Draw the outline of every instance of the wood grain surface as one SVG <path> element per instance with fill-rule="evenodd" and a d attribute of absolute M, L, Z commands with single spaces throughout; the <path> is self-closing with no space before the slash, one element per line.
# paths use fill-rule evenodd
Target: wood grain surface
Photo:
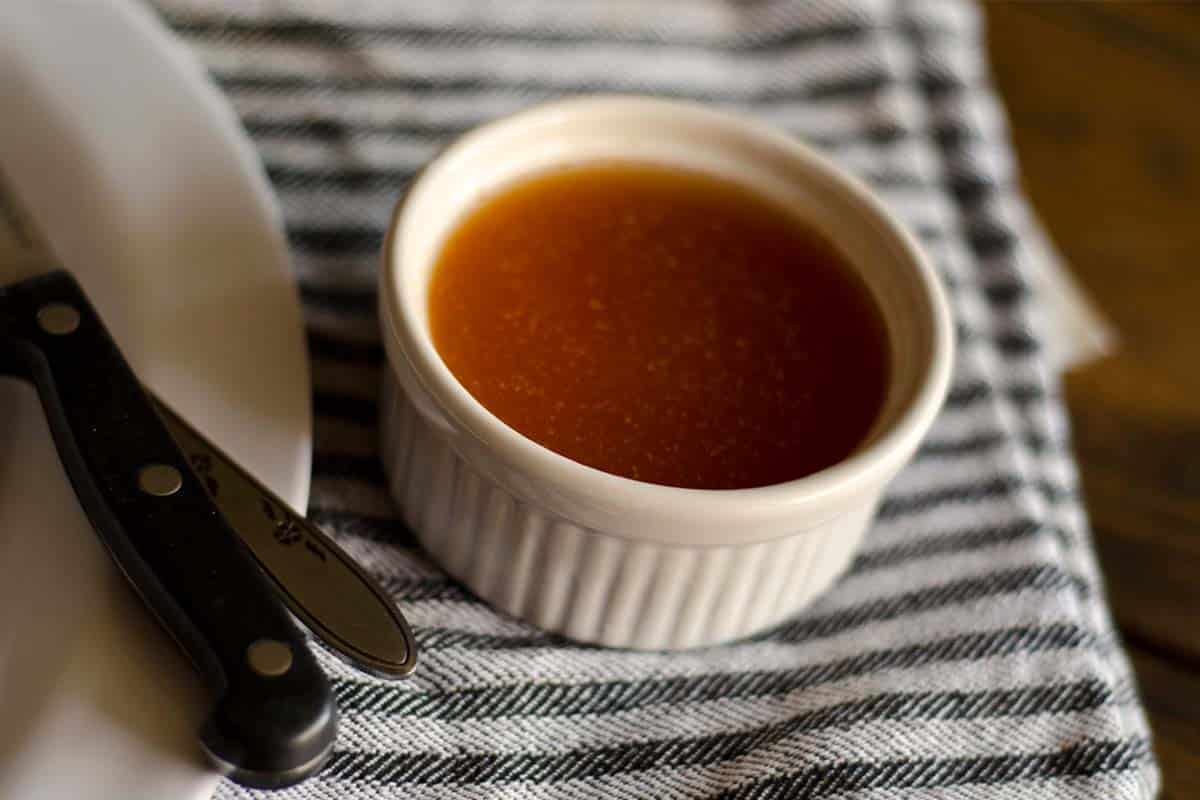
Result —
<path fill-rule="evenodd" d="M 1115 616 L 1132 657 L 1151 720 L 1164 779 L 1163 799 L 1200 798 L 1200 259 L 1200 2 L 987 2 L 989 50 L 996 83 L 1008 109 L 1025 189 L 1079 282 L 1118 331 L 1115 354 L 1068 373 L 1065 385 L 1084 491 Z"/>

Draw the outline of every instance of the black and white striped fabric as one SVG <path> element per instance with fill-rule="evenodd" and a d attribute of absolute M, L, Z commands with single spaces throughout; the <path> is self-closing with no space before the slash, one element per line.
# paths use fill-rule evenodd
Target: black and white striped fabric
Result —
<path fill-rule="evenodd" d="M 1076 484 L 1056 381 L 1042 362 L 1025 237 L 1030 221 L 1017 189 L 1002 113 L 988 84 L 976 8 L 947 0 L 729 0 L 353 0 L 158 0 L 161 13 L 218 81 L 252 135 L 281 200 L 307 315 L 317 417 L 311 513 L 395 593 L 423 648 L 418 673 L 400 686 L 374 680 L 322 652 L 344 715 L 337 751 L 323 775 L 284 793 L 262 794 L 222 783 L 218 798 L 833 798 L 1149 798 L 1159 787 L 1144 717 L 1107 612 Z M 962 339 L 949 403 L 915 461 L 895 483 L 861 554 L 845 577 L 809 611 L 750 641 L 680 655 L 614 651 L 569 644 L 491 610 L 445 576 L 417 548 L 387 496 L 377 459 L 376 398 L 383 358 L 376 331 L 374 281 L 381 236 L 390 208 L 416 169 L 453 136 L 481 122 L 545 99 L 601 90 L 686 97 L 749 112 L 815 144 L 870 183 L 923 241 L 950 289 Z"/>

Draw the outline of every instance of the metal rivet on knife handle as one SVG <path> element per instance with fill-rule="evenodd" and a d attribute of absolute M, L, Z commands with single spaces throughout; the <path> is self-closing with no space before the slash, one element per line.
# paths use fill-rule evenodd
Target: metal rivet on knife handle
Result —
<path fill-rule="evenodd" d="M 42 330 L 52 335 L 66 335 L 72 333 L 78 328 L 80 321 L 79 312 L 71 306 L 61 303 L 50 303 L 40 308 L 36 314 L 37 321 Z"/>
<path fill-rule="evenodd" d="M 276 677 L 282 675 L 288 671 L 292 664 L 292 653 L 287 644 L 273 639 L 260 639 L 251 644 L 247 649 L 247 660 L 254 672 L 264 677 Z"/>
<path fill-rule="evenodd" d="M 169 465 L 161 464 L 152 464 L 141 468 L 138 473 L 137 479 L 139 488 L 146 494 L 162 497 L 170 496 L 179 490 L 182 485 L 182 476 L 179 470 Z"/>

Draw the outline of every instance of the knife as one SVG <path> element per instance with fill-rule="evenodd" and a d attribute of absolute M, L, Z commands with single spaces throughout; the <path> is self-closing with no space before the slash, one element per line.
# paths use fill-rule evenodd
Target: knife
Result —
<path fill-rule="evenodd" d="M 0 373 L 30 380 L 37 389 L 58 453 L 83 509 L 114 560 L 153 613 L 190 658 L 211 690 L 211 707 L 198 736 L 209 758 L 236 782 L 266 789 L 294 784 L 319 770 L 333 750 L 338 717 L 331 688 L 279 595 L 260 570 L 259 563 L 282 563 L 242 540 L 221 510 L 241 520 L 236 503 L 253 486 L 263 515 L 273 514 L 283 530 L 305 530 L 282 502 L 268 494 L 172 414 L 173 428 L 158 415 L 162 407 L 144 391 L 77 282 L 59 265 L 0 170 L 0 285 L 0 333 Z M 285 591 L 301 619 L 320 620 L 329 594 L 311 590 Z M 205 449 L 212 468 L 207 480 L 227 502 L 220 506 L 174 438 L 191 432 L 192 458 Z M 353 564 L 321 537 L 312 537 L 328 564 Z M 313 577 L 319 570 L 290 559 L 280 575 Z M 351 628 L 344 641 L 369 652 L 375 644 L 368 635 Z M 407 646 L 395 675 L 410 670 L 416 649 Z M 374 669 L 386 675 L 387 656 Z M 411 641 L 406 625 L 400 638 Z"/>

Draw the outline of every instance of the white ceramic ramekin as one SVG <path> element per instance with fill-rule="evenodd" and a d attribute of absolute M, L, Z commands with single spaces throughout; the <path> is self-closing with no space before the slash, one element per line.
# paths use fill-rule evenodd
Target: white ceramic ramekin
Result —
<path fill-rule="evenodd" d="M 865 187 L 796 140 L 745 118 L 686 103 L 634 97 L 599 97 L 551 103 L 468 132 L 427 167 L 398 207 L 386 242 L 380 281 L 381 326 L 388 359 L 382 402 L 382 456 L 393 496 L 424 546 L 448 571 L 498 608 L 575 639 L 613 646 L 641 648 L 688 648 L 740 637 L 768 627 L 802 608 L 831 584 L 851 560 L 886 485 L 913 453 L 934 417 L 947 389 L 953 350 L 952 320 L 938 279 L 916 244 Z M 534 443 L 500 421 L 468 393 L 440 360 L 427 329 L 427 285 L 440 245 L 462 216 L 504 183 L 548 168 L 608 159 L 647 161 L 701 170 L 737 180 L 786 204 L 836 242 L 867 283 L 882 309 L 890 336 L 892 377 L 880 418 L 862 446 L 848 459 L 811 477 L 767 487 L 724 491 L 679 489 L 630 480 L 581 465 Z"/>

